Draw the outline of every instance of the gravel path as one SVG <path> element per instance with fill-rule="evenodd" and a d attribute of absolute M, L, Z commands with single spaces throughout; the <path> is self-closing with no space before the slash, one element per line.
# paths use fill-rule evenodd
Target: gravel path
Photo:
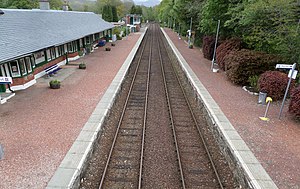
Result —
<path fill-rule="evenodd" d="M 129 35 L 128 39 L 117 41 L 116 46 L 112 47 L 112 51 L 106 52 L 103 47 L 98 49 L 93 53 L 71 64 L 83 61 L 88 65 L 86 70 L 76 70 L 62 82 L 62 86 L 60 90 L 50 90 L 47 83 L 43 81 L 43 78 L 39 79 L 37 84 L 23 91 L 18 91 L 15 97 L 9 100 L 7 103 L 0 106 L 0 143 L 5 147 L 5 155 L 3 160 L 0 160 L 0 173 L 1 177 L 0 188 L 44 188 L 57 168 L 84 125 L 100 99 L 111 82 L 139 37 L 139 33 Z M 74 66 L 64 66 L 64 69 L 74 69 Z"/>

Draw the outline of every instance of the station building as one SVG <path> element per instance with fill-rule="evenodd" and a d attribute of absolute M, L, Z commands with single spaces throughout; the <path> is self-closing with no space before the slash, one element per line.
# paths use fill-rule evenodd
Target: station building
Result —
<path fill-rule="evenodd" d="M 141 15 L 133 14 L 127 14 L 125 18 L 125 21 L 127 25 L 127 27 L 130 27 L 131 32 L 136 32 L 140 31 L 141 25 L 142 16 Z"/>
<path fill-rule="evenodd" d="M 1 9 L 0 20 L 0 77 L 12 77 L 13 82 L 11 86 L 11 90 L 20 90 L 25 89 L 36 83 L 36 79 L 41 77 L 46 74 L 44 69 L 56 64 L 60 66 L 65 64 L 72 60 L 79 58 L 80 52 L 86 52 L 86 50 L 91 50 L 92 46 L 107 35 L 112 35 L 112 29 L 114 25 L 105 21 L 95 14 L 90 12 L 81 12 L 69 11 L 49 10 L 49 2 L 46 0 L 40 0 L 40 9 L 27 10 L 15 9 Z M 8 86 L 0 83 L 0 92 L 8 91 Z"/>

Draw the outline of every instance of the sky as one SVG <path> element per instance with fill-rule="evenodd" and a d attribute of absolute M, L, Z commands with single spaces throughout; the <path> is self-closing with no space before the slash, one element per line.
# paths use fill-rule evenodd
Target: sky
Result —
<path fill-rule="evenodd" d="M 142 4 L 146 6 L 153 6 L 157 5 L 162 1 L 160 0 L 132 0 L 136 3 L 134 4 L 141 5 Z"/>

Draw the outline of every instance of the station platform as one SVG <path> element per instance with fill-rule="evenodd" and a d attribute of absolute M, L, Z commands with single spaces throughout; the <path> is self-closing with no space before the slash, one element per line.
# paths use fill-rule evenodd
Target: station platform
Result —
<path fill-rule="evenodd" d="M 24 91 L 18 91 L 15 97 L 0 107 L 0 143 L 5 149 L 4 159 L 0 160 L 0 174 L 2 178 L 0 188 L 64 188 L 73 184 L 66 181 L 69 177 L 75 182 L 74 176 L 78 175 L 78 166 L 82 166 L 82 160 L 86 153 L 100 128 L 99 122 L 104 121 L 98 117 L 106 114 L 116 93 L 111 91 L 117 90 L 129 64 L 132 53 L 141 39 L 142 33 L 133 33 L 128 38 L 116 43 L 116 47 L 112 47 L 112 51 L 107 52 L 100 48 L 93 53 L 63 67 L 62 71 L 52 78 L 62 80 L 62 88 L 58 90 L 50 90 L 47 86 L 50 78 L 41 78 L 37 84 Z M 165 31 L 215 101 L 279 188 L 300 188 L 300 160 L 300 141 L 296 140 L 300 137 L 299 125 L 287 113 L 287 104 L 281 121 L 277 118 L 280 106 L 279 102 L 271 104 L 269 115 L 270 121 L 265 123 L 258 118 L 264 114 L 265 106 L 257 105 L 257 97 L 250 95 L 241 88 L 230 83 L 223 72 L 215 73 L 210 71 L 211 61 L 204 59 L 200 49 L 188 49 L 187 45 L 183 40 L 179 40 L 177 34 L 167 28 Z M 87 70 L 78 70 L 77 65 L 83 61 L 87 64 Z"/>
<path fill-rule="evenodd" d="M 203 85 L 207 90 L 225 115 L 251 150 L 278 187 L 283 189 L 300 188 L 300 139 L 300 123 L 295 120 L 287 113 L 288 101 L 286 102 L 281 119 L 278 118 L 281 102 L 273 102 L 270 107 L 267 118 L 271 118 L 269 122 L 262 121 L 258 118 L 263 115 L 267 106 L 258 104 L 258 97 L 250 94 L 243 90 L 241 86 L 234 85 L 227 79 L 224 72 L 215 73 L 211 71 L 211 61 L 204 58 L 200 48 L 189 49 L 187 43 L 183 40 L 178 38 L 178 34 L 165 27 L 164 30 L 191 68 Z"/>
<path fill-rule="evenodd" d="M 85 56 L 64 66 L 57 74 L 50 78 L 45 77 L 39 78 L 36 84 L 25 90 L 16 92 L 14 97 L 0 106 L 0 143 L 4 150 L 4 155 L 0 162 L 0 175 L 1 177 L 0 188 L 23 188 L 40 189 L 45 188 L 58 167 L 92 113 L 98 103 L 122 66 L 132 49 L 136 44 L 142 33 L 131 33 L 128 37 L 116 42 L 116 46 L 111 47 L 111 51 L 105 51 L 105 47 L 100 47 L 91 54 Z M 57 79 L 62 81 L 62 85 L 60 89 L 54 90 L 49 88 L 48 82 L 53 79 Z M 85 62 L 87 66 L 87 70 L 78 70 L 78 63 Z"/>

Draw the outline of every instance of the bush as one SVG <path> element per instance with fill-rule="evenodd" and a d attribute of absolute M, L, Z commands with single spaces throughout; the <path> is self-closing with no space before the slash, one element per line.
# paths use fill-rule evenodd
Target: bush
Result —
<path fill-rule="evenodd" d="M 203 38 L 202 50 L 203 52 L 204 58 L 211 60 L 213 59 L 213 55 L 215 42 L 215 37 L 211 36 L 206 36 L 204 37 Z"/>
<path fill-rule="evenodd" d="M 296 89 L 292 91 L 290 104 L 289 105 L 289 110 L 287 110 L 297 118 L 299 119 L 300 117 L 300 84 Z"/>
<path fill-rule="evenodd" d="M 242 47 L 242 43 L 241 39 L 235 38 L 224 41 L 222 44 L 221 43 L 218 47 L 216 51 L 216 56 L 217 64 L 218 64 L 220 69 L 225 70 L 225 62 L 224 60 L 227 55 L 232 51 L 234 50 L 236 51 L 241 49 Z"/>
<path fill-rule="evenodd" d="M 283 73 L 279 71 L 266 71 L 265 73 L 261 74 L 261 75 L 258 82 L 260 91 L 266 92 L 268 96 L 270 96 L 274 101 L 283 99 L 288 82 L 289 78 L 288 78 L 287 74 Z M 290 89 L 292 89 L 294 85 L 294 81 L 291 85 Z"/>
<path fill-rule="evenodd" d="M 254 76 L 250 76 L 248 79 L 248 81 L 250 85 L 254 90 L 258 91 L 258 82 L 259 76 L 255 75 Z"/>
<path fill-rule="evenodd" d="M 113 34 L 116 34 L 116 36 L 119 36 L 121 31 L 120 32 L 120 28 L 119 27 L 115 27 L 113 30 Z"/>
<path fill-rule="evenodd" d="M 243 49 L 239 51 L 231 51 L 229 55 L 225 56 L 224 61 L 226 74 L 230 81 L 231 81 L 236 84 L 242 85 L 246 85 L 249 84 L 248 80 L 250 76 L 259 75 L 269 70 L 274 70 L 277 63 L 281 63 L 282 62 L 280 58 L 276 56 L 260 52 L 248 50 L 247 49 Z"/>
<path fill-rule="evenodd" d="M 48 83 L 50 84 L 57 85 L 62 83 L 58 80 L 52 80 Z"/>

